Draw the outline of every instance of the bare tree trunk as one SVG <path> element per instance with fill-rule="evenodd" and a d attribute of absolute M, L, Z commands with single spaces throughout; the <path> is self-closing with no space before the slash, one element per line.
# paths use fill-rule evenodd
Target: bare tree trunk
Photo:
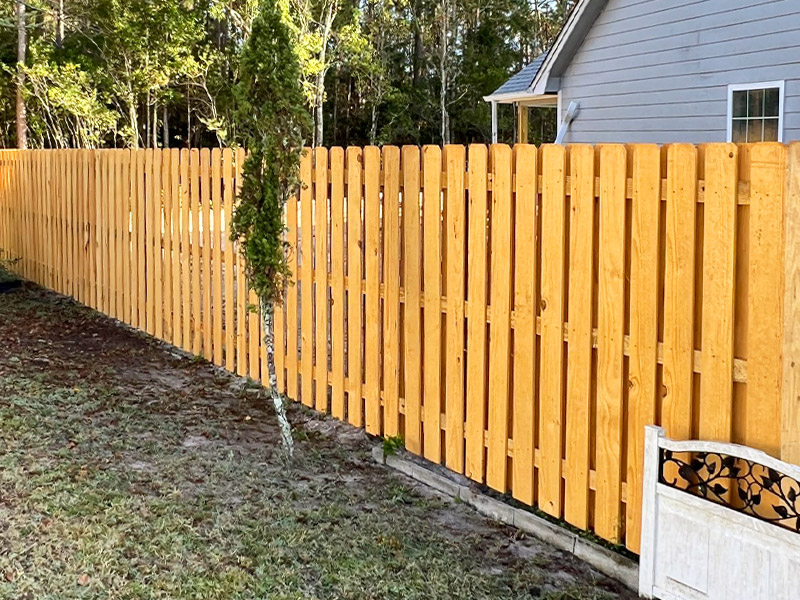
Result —
<path fill-rule="evenodd" d="M 440 101 L 441 123 L 441 136 L 443 144 L 450 144 L 450 138 L 449 113 L 447 106 L 448 78 L 448 56 L 449 50 L 448 46 L 449 20 L 449 11 L 448 0 L 442 0 L 441 31 L 440 76 Z"/>
<path fill-rule="evenodd" d="M 370 132 L 369 136 L 371 145 L 376 145 L 377 131 L 377 103 L 373 101 L 371 109 L 371 119 Z"/>
<path fill-rule="evenodd" d="M 187 83 L 187 133 L 186 144 L 187 148 L 191 148 L 191 136 L 192 132 L 191 117 L 192 113 L 191 104 L 191 88 Z"/>
<path fill-rule="evenodd" d="M 148 89 L 145 105 L 146 120 L 145 125 L 145 132 L 143 146 L 144 148 L 148 148 L 150 145 L 151 118 L 150 105 L 150 92 Z"/>
<path fill-rule="evenodd" d="M 163 148 L 169 148 L 169 136 L 168 113 L 168 108 L 165 102 L 163 106 L 163 112 L 162 110 L 163 118 L 163 143 L 162 141 Z"/>
<path fill-rule="evenodd" d="M 422 43 L 422 34 L 420 24 L 420 19 L 418 1 L 412 2 L 412 23 L 414 32 L 412 58 L 412 86 L 415 90 L 419 83 L 421 65 Z"/>
<path fill-rule="evenodd" d="M 315 115 L 315 129 L 313 139 L 313 146 L 323 145 L 324 123 L 324 101 L 325 91 L 324 82 L 327 71 L 326 61 L 328 41 L 330 37 L 333 21 L 336 12 L 335 8 L 335 0 L 327 4 L 322 39 L 322 44 L 319 55 L 320 69 L 317 75 L 315 85 L 314 103 Z"/>
<path fill-rule="evenodd" d="M 62 48 L 63 44 L 64 36 L 64 0 L 58 0 L 56 18 L 56 38 L 55 43 L 57 48 Z"/>
<path fill-rule="evenodd" d="M 17 79 L 16 102 L 16 121 L 17 143 L 18 148 L 23 149 L 27 148 L 27 127 L 26 110 L 23 92 L 25 81 L 24 67 L 26 62 L 27 44 L 26 17 L 26 5 L 24 0 L 16 0 L 17 32 L 18 37 L 17 52 Z"/>
<path fill-rule="evenodd" d="M 158 148 L 158 121 L 157 123 L 158 115 L 158 110 L 157 100 L 154 100 L 152 112 L 152 128 L 151 132 L 152 138 L 152 148 L 154 149 Z"/>
<path fill-rule="evenodd" d="M 337 139 L 338 115 L 339 82 L 340 83 L 338 68 L 335 72 L 335 80 L 333 88 L 334 92 L 333 99 L 333 108 L 332 113 L 333 117 L 332 132 L 332 145 L 336 145 Z"/>
<path fill-rule="evenodd" d="M 133 134 L 133 149 L 139 149 L 139 140 L 140 132 L 138 128 L 139 127 L 138 114 L 137 106 L 133 100 L 131 100 L 128 105 L 128 112 L 129 116 L 130 124 Z"/>
<path fill-rule="evenodd" d="M 275 352 L 274 341 L 274 305 L 270 302 L 261 301 L 261 305 L 268 365 L 269 381 L 269 393 L 278 419 L 284 450 L 288 459 L 293 458 L 293 441 L 290 424 L 287 417 L 284 399 L 277 389 L 277 379 L 274 356 Z"/>

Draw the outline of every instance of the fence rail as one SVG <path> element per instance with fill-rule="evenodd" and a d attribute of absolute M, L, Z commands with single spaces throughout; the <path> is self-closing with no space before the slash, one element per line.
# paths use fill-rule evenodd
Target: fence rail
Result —
<path fill-rule="evenodd" d="M 402 435 L 408 449 L 601 537 L 639 551 L 644 425 L 660 423 L 671 437 L 734 441 L 800 462 L 800 410 L 791 331 L 797 316 L 798 223 L 800 146 L 711 144 L 704 146 L 490 146 L 319 148 L 305 154 L 301 164 L 302 190 L 287 205 L 286 222 L 295 279 L 275 320 L 279 388 L 291 398 L 379 435 Z M 26 277 L 244 376 L 267 380 L 261 325 L 236 246 L 228 240 L 228 224 L 240 179 L 243 151 L 198 150 L 4 151 L 0 154 L 0 256 Z"/>

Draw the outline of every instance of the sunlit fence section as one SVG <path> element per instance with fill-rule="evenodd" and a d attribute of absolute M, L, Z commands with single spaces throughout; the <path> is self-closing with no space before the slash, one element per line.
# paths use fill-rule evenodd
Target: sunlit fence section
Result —
<path fill-rule="evenodd" d="M 639 550 L 644 426 L 660 423 L 670 437 L 740 442 L 795 462 L 800 461 L 800 363 L 798 318 L 800 253 L 800 146 L 711 144 L 704 146 L 490 146 L 318 148 L 305 153 L 301 166 L 302 187 L 286 208 L 286 235 L 295 279 L 275 320 L 279 387 L 289 397 L 381 436 L 402 436 L 407 449 L 612 542 Z M 267 381 L 261 322 L 228 229 L 244 156 L 243 151 L 199 150 L 4 151 L 0 156 L 0 259 L 15 272 L 241 375 Z"/>

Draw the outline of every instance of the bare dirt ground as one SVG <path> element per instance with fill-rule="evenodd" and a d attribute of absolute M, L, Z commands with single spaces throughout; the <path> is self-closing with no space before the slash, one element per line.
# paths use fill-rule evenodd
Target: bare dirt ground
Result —
<path fill-rule="evenodd" d="M 465 506 L 441 498 L 371 461 L 369 450 L 376 442 L 354 429 L 294 405 L 289 412 L 297 442 L 297 458 L 289 465 L 283 460 L 274 415 L 254 383 L 222 373 L 204 362 L 181 357 L 161 344 L 57 295 L 29 285 L 0 297 L 0 599 L 116 598 L 135 599 L 322 598 L 526 598 L 571 599 L 631 598 L 635 595 L 573 558 L 505 526 L 492 523 Z"/>

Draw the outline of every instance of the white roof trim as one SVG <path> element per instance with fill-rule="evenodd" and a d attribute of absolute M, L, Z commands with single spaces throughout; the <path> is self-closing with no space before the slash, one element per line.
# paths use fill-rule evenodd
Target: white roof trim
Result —
<path fill-rule="evenodd" d="M 529 88 L 530 92 L 536 94 L 545 94 L 546 87 L 550 76 L 550 72 L 556 59 L 589 5 L 596 0 L 580 0 L 571 12 L 566 23 L 560 32 L 553 46 L 542 65 L 539 69 Z"/>
<path fill-rule="evenodd" d="M 555 102 L 557 98 L 557 94 L 535 94 L 528 91 L 521 91 L 519 92 L 511 92 L 503 94 L 496 94 L 484 96 L 483 100 L 487 102 L 495 102 L 503 104 L 508 104 L 520 102 L 538 104 L 546 103 L 546 101 Z"/>

